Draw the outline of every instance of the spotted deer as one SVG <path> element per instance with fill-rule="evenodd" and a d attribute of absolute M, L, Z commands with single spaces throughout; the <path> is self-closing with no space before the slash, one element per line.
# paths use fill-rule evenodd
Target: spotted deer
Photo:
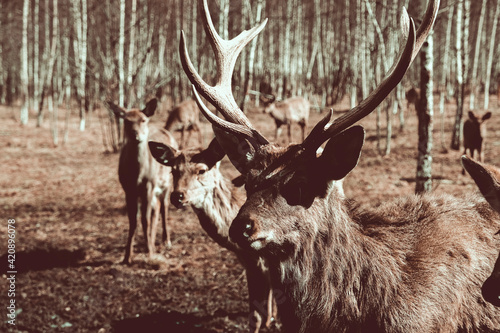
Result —
<path fill-rule="evenodd" d="M 273 307 L 273 301 L 267 265 L 261 257 L 243 250 L 229 238 L 229 229 L 231 223 L 245 199 L 244 194 L 235 187 L 230 180 L 223 176 L 219 168 L 219 161 L 226 155 L 216 140 L 213 140 L 207 149 L 203 150 L 199 148 L 180 150 L 162 143 L 151 141 L 149 145 L 152 154 L 159 163 L 172 168 L 173 180 L 173 190 L 171 194 L 171 203 L 177 208 L 191 207 L 198 217 L 201 225 L 208 235 L 221 246 L 234 252 L 245 268 L 248 284 L 249 302 L 251 315 L 250 324 L 251 332 L 258 332 L 262 325 L 269 327 L 277 312 Z"/>
<path fill-rule="evenodd" d="M 163 228 L 162 241 L 167 247 L 171 247 L 170 232 L 168 221 L 168 199 L 171 189 L 172 181 L 170 168 L 157 164 L 148 149 L 148 140 L 155 140 L 177 148 L 177 143 L 171 134 L 164 129 L 159 129 L 150 133 L 149 124 L 150 117 L 154 115 L 157 105 L 157 99 L 150 100 L 143 110 L 136 109 L 126 110 L 108 101 L 107 105 L 116 116 L 124 119 L 124 133 L 125 141 L 120 154 L 118 173 L 120 182 L 125 193 L 127 211 L 129 222 L 129 230 L 123 263 L 130 264 L 133 254 L 133 247 L 134 237 L 137 226 L 137 214 L 140 206 L 141 222 L 149 256 L 155 253 L 155 240 L 158 221 L 161 214 Z"/>
<path fill-rule="evenodd" d="M 468 119 L 464 121 L 463 128 L 463 135 L 464 154 L 465 156 L 468 149 L 471 157 L 474 158 L 474 151 L 477 151 L 478 155 L 477 159 L 481 162 L 483 161 L 483 153 L 482 149 L 484 140 L 486 136 L 486 130 L 485 121 L 491 118 L 491 112 L 486 112 L 482 117 L 478 117 L 473 111 L 468 111 Z M 465 172 L 463 169 L 462 171 L 463 175 Z"/>
<path fill-rule="evenodd" d="M 196 132 L 198 136 L 198 141 L 201 146 L 202 142 L 202 135 L 199 124 L 199 108 L 194 100 L 186 100 L 177 105 L 170 111 L 164 128 L 170 132 L 181 131 L 181 137 L 179 146 L 181 149 L 187 146 L 191 137 L 192 132 Z M 186 131 L 188 132 L 186 137 Z"/>
<path fill-rule="evenodd" d="M 275 136 L 274 140 L 277 141 L 281 133 L 283 124 L 287 126 L 288 142 L 292 143 L 292 135 L 291 130 L 292 124 L 296 123 L 301 127 L 302 139 L 304 141 L 306 128 L 307 127 L 310 109 L 310 105 L 308 101 L 301 97 L 293 97 L 280 101 L 276 101 L 276 98 L 273 94 L 273 98 L 266 102 L 265 101 L 263 112 L 269 114 L 274 120 L 276 125 Z"/>
<path fill-rule="evenodd" d="M 352 199 L 347 199 L 338 185 L 358 163 L 365 136 L 363 128 L 355 124 L 373 111 L 400 82 L 432 28 L 439 6 L 439 0 L 430 1 L 418 31 L 404 10 L 402 17 L 404 43 L 396 62 L 377 87 L 357 106 L 333 121 L 331 112 L 319 121 L 302 143 L 281 147 L 268 141 L 237 106 L 231 91 L 231 76 L 236 58 L 243 47 L 264 28 L 266 21 L 228 41 L 219 37 L 211 21 L 206 0 L 200 2 L 203 23 L 218 62 L 218 74 L 214 86 L 208 85 L 197 73 L 189 57 L 183 33 L 180 48 L 182 65 L 193 86 L 193 92 L 204 116 L 211 122 L 216 138 L 233 164 L 245 178 L 247 198 L 230 226 L 229 235 L 240 247 L 268 259 L 272 288 L 283 293 L 277 306 L 285 332 L 491 332 L 500 330 L 500 310 L 482 300 L 480 286 L 492 269 L 500 243 L 493 235 L 500 227 L 500 219 L 484 199 L 472 194 L 459 198 L 447 195 L 428 194 L 403 197 L 370 210 L 360 208 Z M 217 117 L 202 103 L 199 94 L 215 106 L 225 119 Z M 326 142 L 323 153 L 317 157 L 316 149 Z"/>
<path fill-rule="evenodd" d="M 480 163 L 464 155 L 461 162 L 463 166 L 474 180 L 482 194 L 496 212 L 500 213 L 500 169 L 493 166 Z M 492 274 L 485 282 L 482 287 L 482 294 L 484 299 L 498 307 L 500 307 L 500 255 L 495 264 Z M 496 233 L 500 235 L 500 231 Z"/>

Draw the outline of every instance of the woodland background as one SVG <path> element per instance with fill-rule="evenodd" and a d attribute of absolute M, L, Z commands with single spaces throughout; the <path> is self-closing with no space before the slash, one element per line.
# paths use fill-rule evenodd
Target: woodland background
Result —
<path fill-rule="evenodd" d="M 126 107 L 143 106 L 147 99 L 155 95 L 168 104 L 176 103 L 190 96 L 189 85 L 179 61 L 178 50 L 180 31 L 185 30 L 191 57 L 202 76 L 208 80 L 215 75 L 213 54 L 200 23 L 196 1 L 166 0 L 125 0 L 107 1 L 85 0 L 21 0 L 23 1 L 0 1 L 0 103 L 20 106 L 19 121 L 25 125 L 30 117 L 36 116 L 38 126 L 48 118 L 56 123 L 58 107 L 65 106 L 68 113 L 79 112 L 81 131 L 86 128 L 86 115 L 98 107 L 103 100 L 112 100 Z M 265 18 L 270 20 L 254 44 L 244 49 L 237 64 L 233 80 L 233 91 L 241 106 L 258 93 L 261 83 L 268 83 L 280 100 L 298 94 L 309 98 L 318 109 L 332 104 L 349 95 L 351 106 L 368 94 L 383 76 L 399 49 L 399 16 L 404 6 L 415 20 L 417 25 L 427 3 L 422 0 L 341 1 L 337 0 L 239 1 L 220 0 L 209 2 L 214 23 L 222 37 L 231 38 Z M 440 104 L 455 97 L 461 105 L 465 96 L 470 96 L 470 108 L 488 108 L 488 94 L 497 92 L 500 79 L 498 19 L 500 2 L 496 0 L 443 0 L 434 29 L 433 66 L 434 93 L 439 94 Z M 404 99 L 404 91 L 419 84 L 418 58 L 403 82 L 391 98 Z M 58 143 L 57 126 L 52 126 L 54 144 Z"/>

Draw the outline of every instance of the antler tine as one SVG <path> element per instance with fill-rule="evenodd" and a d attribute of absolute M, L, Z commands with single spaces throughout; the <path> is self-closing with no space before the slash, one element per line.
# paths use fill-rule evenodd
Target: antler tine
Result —
<path fill-rule="evenodd" d="M 314 128 L 310 135 L 306 138 L 302 144 L 304 148 L 309 147 L 315 149 L 325 141 L 346 129 L 371 113 L 387 96 L 402 79 L 431 30 L 437 15 L 440 0 L 430 0 L 421 25 L 418 30 L 416 36 L 413 20 L 409 18 L 408 14 L 404 8 L 401 18 L 401 24 L 406 43 L 405 47 L 398 58 L 399 59 L 391 68 L 384 79 L 369 96 L 359 103 L 360 104 L 332 122 L 327 128 L 319 123 L 315 126 L 322 126 L 321 131 Z"/>
<path fill-rule="evenodd" d="M 196 71 L 190 59 L 185 41 L 184 33 L 181 34 L 180 49 L 180 57 L 183 68 L 191 82 L 199 93 L 218 109 L 228 121 L 246 126 L 253 129 L 253 125 L 239 108 L 235 100 L 231 90 L 231 82 L 235 64 L 238 57 L 245 45 L 253 39 L 266 25 L 267 19 L 251 29 L 243 31 L 236 37 L 230 40 L 225 40 L 220 37 L 216 31 L 211 19 L 208 8 L 208 4 L 206 0 L 200 0 L 199 4 L 202 14 L 203 24 L 211 45 L 214 51 L 216 60 L 217 70 L 216 84 L 213 87 L 206 83 Z"/>
<path fill-rule="evenodd" d="M 269 143 L 259 132 L 254 129 L 245 126 L 240 124 L 234 123 L 229 122 L 218 117 L 211 112 L 203 103 L 194 85 L 193 84 L 192 88 L 195 99 L 202 113 L 205 117 L 210 122 L 217 128 L 233 134 L 241 138 L 247 139 L 256 149 L 259 145 L 263 145 Z"/>

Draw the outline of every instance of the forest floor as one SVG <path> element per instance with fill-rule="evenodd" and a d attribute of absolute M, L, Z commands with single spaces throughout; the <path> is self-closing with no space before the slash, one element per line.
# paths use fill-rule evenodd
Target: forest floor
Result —
<path fill-rule="evenodd" d="M 25 126 L 20 126 L 14 116 L 19 110 L 0 106 L 0 268 L 7 266 L 7 219 L 16 219 L 16 278 L 15 283 L 16 327 L 6 324 L 6 308 L 9 302 L 6 269 L 1 272 L 3 281 L 0 285 L 1 332 L 246 332 L 248 327 L 246 279 L 242 267 L 232 253 L 216 245 L 204 232 L 190 209 L 179 211 L 170 206 L 173 248 L 163 253 L 164 260 L 147 260 L 141 229 L 136 238 L 135 255 L 132 266 L 121 265 L 128 229 L 124 195 L 117 177 L 118 154 L 105 153 L 101 130 L 96 114 L 86 132 L 79 132 L 77 116 L 70 117 L 70 128 L 67 143 L 56 148 L 52 143 L 48 119 L 40 129 L 35 126 L 35 117 Z M 417 120 L 414 112 L 406 112 L 406 131 L 398 132 L 399 124 L 395 116 L 391 153 L 386 157 L 378 153 L 375 137 L 375 114 L 360 122 L 368 132 L 359 164 L 344 182 L 345 194 L 364 205 L 374 207 L 393 198 L 414 193 L 415 184 L 417 141 Z M 435 110 L 433 163 L 434 191 L 458 194 L 477 190 L 469 175 L 462 175 L 459 160 L 462 152 L 442 148 L 440 115 Z M 492 98 L 492 118 L 488 122 L 488 136 L 485 149 L 485 162 L 500 165 L 500 111 L 496 99 Z M 252 109 L 248 116 L 267 138 L 273 139 L 274 123 L 268 116 Z M 444 120 L 444 147 L 449 147 L 455 104 L 447 104 Z M 234 169 L 225 158 L 221 168 L 230 177 L 237 175 Z M 211 127 L 204 121 L 202 128 L 206 145 L 212 136 Z M 312 109 L 309 130 L 323 116 Z M 167 116 L 161 113 L 153 117 L 153 125 L 161 126 Z M 295 128 L 294 138 L 299 138 L 299 128 Z M 279 327 L 274 327 L 266 332 L 279 332 Z M 343 110 L 346 105 L 336 105 L 334 109 Z M 61 109 L 60 127 L 64 122 Z M 385 149 L 385 139 L 380 143 Z"/>

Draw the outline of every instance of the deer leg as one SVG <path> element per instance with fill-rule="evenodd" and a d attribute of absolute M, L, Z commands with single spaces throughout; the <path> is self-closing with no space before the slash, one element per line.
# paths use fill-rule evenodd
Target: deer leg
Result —
<path fill-rule="evenodd" d="M 305 122 L 301 122 L 300 125 L 302 133 L 302 143 L 305 139 L 305 132 L 307 124 Z"/>
<path fill-rule="evenodd" d="M 181 130 L 181 137 L 180 142 L 179 149 L 183 149 L 184 147 L 184 143 L 185 131 L 185 127 L 183 126 Z"/>
<path fill-rule="evenodd" d="M 287 126 L 288 142 L 289 143 L 293 142 L 292 141 L 291 128 L 291 123 L 288 123 Z"/>
<path fill-rule="evenodd" d="M 126 205 L 129 222 L 129 229 L 127 242 L 125 250 L 125 256 L 123 262 L 125 264 L 131 264 L 131 258 L 133 254 L 133 247 L 134 237 L 137 226 L 138 199 L 138 197 L 135 193 L 133 194 L 126 194 Z"/>
<path fill-rule="evenodd" d="M 276 142 L 281 134 L 282 128 L 281 130 L 281 125 L 278 125 L 278 123 L 276 126 L 275 137 Z"/>
<path fill-rule="evenodd" d="M 170 228 L 168 218 L 168 211 L 169 203 L 170 191 L 167 191 L 162 201 L 161 207 L 162 225 L 163 231 L 162 240 L 164 244 L 165 244 L 167 249 L 171 249 L 172 247 L 170 235 Z"/>
<path fill-rule="evenodd" d="M 151 256 L 152 253 L 154 253 L 154 248 L 155 247 L 151 248 L 150 239 L 150 229 L 151 225 L 150 223 L 151 219 L 152 203 L 151 201 L 152 197 L 152 186 L 149 182 L 146 186 L 146 189 L 142 195 L 141 200 L 141 221 L 145 240 L 149 255 Z"/>
<path fill-rule="evenodd" d="M 150 235 L 148 247 L 148 251 L 150 256 L 155 252 L 155 242 L 159 219 L 160 216 L 161 202 L 157 196 L 153 193 L 151 198 L 153 211 L 152 212 L 151 218 Z"/>
<path fill-rule="evenodd" d="M 238 256 L 245 268 L 246 272 L 249 300 L 249 305 L 250 313 L 249 320 L 250 332 L 258 333 L 263 323 L 266 327 L 269 327 L 273 320 L 272 312 L 270 312 L 271 307 L 269 303 L 270 299 L 271 287 L 268 275 L 267 270 L 257 258 Z"/>

